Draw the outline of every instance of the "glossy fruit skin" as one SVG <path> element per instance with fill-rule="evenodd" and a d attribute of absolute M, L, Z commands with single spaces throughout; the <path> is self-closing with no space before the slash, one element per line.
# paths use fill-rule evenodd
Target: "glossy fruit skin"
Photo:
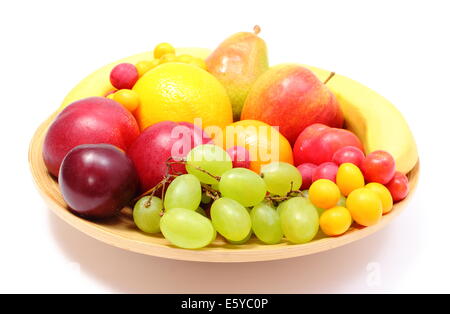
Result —
<path fill-rule="evenodd" d="M 73 211 L 81 216 L 92 219 L 96 219 L 105 218 L 113 216 L 121 209 L 128 204 L 135 195 L 138 185 L 137 175 L 133 164 L 126 154 L 114 146 L 107 144 L 87 144 L 78 146 L 71 150 L 63 160 L 58 180 L 62 195 L 67 204 Z"/>
<path fill-rule="evenodd" d="M 276 244 L 280 242 L 283 236 L 283 232 L 281 226 L 281 222 L 280 217 L 278 213 L 273 207 L 266 203 L 262 202 L 256 206 L 251 210 L 250 215 L 252 222 L 252 229 L 258 239 L 267 244 Z"/>
<path fill-rule="evenodd" d="M 160 224 L 161 231 L 166 239 L 173 244 L 179 247 L 187 249 L 197 249 L 206 246 L 212 242 L 215 237 L 215 232 L 210 220 L 195 211 L 181 208 L 175 208 L 168 211 L 166 211 L 161 219 Z"/>
<path fill-rule="evenodd" d="M 357 136 L 348 130 L 336 128 L 331 128 L 321 124 L 313 124 L 305 129 L 298 137 L 293 148 L 295 166 L 304 163 L 311 163 L 319 165 L 325 162 L 331 162 L 336 151 L 346 146 L 353 146 L 363 151 L 363 146 Z"/>
<path fill-rule="evenodd" d="M 393 207 L 393 199 L 390 192 L 384 185 L 374 182 L 367 184 L 365 187 L 377 193 L 380 198 L 382 202 L 383 211 L 383 215 L 391 211 Z"/>
<path fill-rule="evenodd" d="M 408 180 L 407 176 L 399 172 L 396 172 L 393 177 L 386 185 L 392 196 L 394 202 L 397 202 L 403 200 L 408 195 L 409 191 L 409 183 L 408 185 L 409 180 Z"/>
<path fill-rule="evenodd" d="M 233 241 L 240 241 L 246 238 L 251 230 L 251 219 L 248 210 L 236 201 L 225 197 L 223 197 L 216 200 L 212 205 L 210 211 L 212 222 L 215 229 L 218 232 L 227 239 Z"/>
<path fill-rule="evenodd" d="M 301 174 L 302 178 L 302 181 L 301 190 L 309 189 L 309 188 L 313 181 L 312 178 L 314 171 L 317 167 L 317 165 L 310 163 L 305 163 L 297 166 L 297 168 Z"/>
<path fill-rule="evenodd" d="M 355 164 L 351 163 L 344 163 L 339 166 L 336 177 L 336 182 L 341 192 L 344 196 L 348 196 L 353 190 L 364 187 L 365 182 L 363 174 L 360 170 Z"/>
<path fill-rule="evenodd" d="M 127 153 L 132 160 L 136 168 L 139 177 L 141 190 L 143 192 L 147 191 L 153 187 L 161 181 L 166 173 L 166 162 L 169 158 L 176 159 L 184 158 L 193 147 L 203 144 L 209 143 L 211 140 L 202 130 L 190 123 L 184 122 L 177 123 L 170 121 L 164 121 L 151 126 L 142 132 L 129 149 Z M 176 172 L 186 173 L 185 165 L 173 165 L 170 173 L 174 174 Z"/>
<path fill-rule="evenodd" d="M 265 165 L 261 168 L 261 175 L 263 178 L 269 192 L 276 195 L 283 196 L 287 195 L 291 191 L 295 191 L 299 189 L 302 184 L 302 176 L 294 166 L 290 164 L 282 162 L 272 162 L 272 163 Z"/>
<path fill-rule="evenodd" d="M 164 199 L 164 207 L 167 211 L 173 208 L 182 208 L 194 210 L 197 210 L 200 204 L 202 196 L 202 191 L 200 181 L 193 175 L 189 174 L 185 174 L 176 177 L 170 184 L 165 192 Z"/>
<path fill-rule="evenodd" d="M 232 146 L 226 150 L 227 152 L 230 156 L 233 164 L 233 168 L 245 168 L 250 169 L 250 154 L 247 149 L 241 146 Z"/>
<path fill-rule="evenodd" d="M 176 55 L 173 53 L 168 53 L 166 54 L 165 54 L 159 59 L 159 63 L 162 64 L 171 62 L 175 62 L 176 60 Z"/>
<path fill-rule="evenodd" d="M 284 135 L 292 145 L 295 142 L 300 133 L 308 126 L 315 123 L 322 123 L 334 127 L 342 127 L 343 123 L 343 114 L 336 98 L 326 85 L 319 80 L 311 70 L 296 64 L 282 64 L 270 68 L 261 75 L 252 86 L 245 102 L 240 119 L 252 119 L 262 121 L 271 125 L 280 127 L 280 133 Z"/>
<path fill-rule="evenodd" d="M 263 39 L 253 33 L 247 32 L 239 32 L 225 39 L 210 55 L 206 60 L 206 64 L 207 70 L 217 78 L 225 87 L 230 98 L 233 109 L 233 115 L 235 121 L 240 119 L 241 111 L 250 89 L 258 77 L 268 69 L 267 46 Z"/>
<path fill-rule="evenodd" d="M 327 210 L 323 212 L 323 213 L 320 217 L 319 221 L 321 230 L 328 236 L 336 236 L 341 235 L 348 230 L 352 223 L 352 218 L 350 212 L 344 207 L 337 206 Z"/>
<path fill-rule="evenodd" d="M 264 122 L 253 120 L 242 120 L 231 124 L 226 127 L 224 139 L 222 144 L 225 149 L 238 145 L 243 147 L 249 151 L 250 157 L 250 169 L 259 174 L 262 166 L 269 163 L 277 161 L 285 162 L 291 164 L 293 163 L 292 149 L 287 139 L 274 128 Z M 276 152 L 273 148 L 277 148 Z"/>
<path fill-rule="evenodd" d="M 147 72 L 158 65 L 159 65 L 159 59 L 155 59 L 151 60 L 144 60 L 137 62 L 135 66 L 138 72 L 140 78 L 141 77 Z"/>
<path fill-rule="evenodd" d="M 287 239 L 291 242 L 300 244 L 310 242 L 316 235 L 319 228 L 319 217 L 316 209 L 310 201 L 301 197 L 294 197 L 280 204 L 278 209 L 280 216 L 282 230 Z"/>
<path fill-rule="evenodd" d="M 331 181 L 336 182 L 336 177 L 338 169 L 338 167 L 335 163 L 331 162 L 326 162 L 321 164 L 315 168 L 312 174 L 312 182 L 314 182 L 320 179 L 327 179 Z"/>
<path fill-rule="evenodd" d="M 370 226 L 375 224 L 379 222 L 382 216 L 383 210 L 382 206 L 382 202 L 377 193 L 367 188 L 362 188 L 354 190 L 350 193 L 348 197 L 346 202 L 347 208 L 350 212 L 353 219 L 359 224 L 363 226 Z"/>
<path fill-rule="evenodd" d="M 132 89 L 135 84 L 139 78 L 139 74 L 134 64 L 128 63 L 121 63 L 113 68 L 110 74 L 110 81 L 113 86 L 118 89 Z"/>
<path fill-rule="evenodd" d="M 235 245 L 241 245 L 247 243 L 251 238 L 253 234 L 253 233 L 251 230 L 248 235 L 242 240 L 238 241 L 234 241 L 227 239 L 225 240 L 229 243 Z"/>
<path fill-rule="evenodd" d="M 195 175 L 202 183 L 211 184 L 218 184 L 218 180 L 214 176 L 219 177 L 232 168 L 232 164 L 230 156 L 219 146 L 211 144 L 195 146 L 186 156 L 186 170 L 191 174 Z M 209 172 L 207 173 L 200 170 L 202 170 Z"/>
<path fill-rule="evenodd" d="M 341 196 L 340 191 L 337 185 L 333 181 L 326 179 L 319 179 L 312 184 L 309 190 L 309 199 L 311 200 L 312 204 L 318 207 L 323 209 L 327 209 L 336 206 Z"/>
<path fill-rule="evenodd" d="M 116 101 L 129 111 L 132 112 L 140 105 L 139 97 L 136 92 L 133 91 L 128 89 L 122 89 L 112 94 L 112 99 Z"/>
<path fill-rule="evenodd" d="M 394 177 L 395 171 L 395 162 L 392 156 L 388 152 L 384 151 L 374 151 L 366 156 L 361 165 L 361 169 L 367 182 L 377 182 L 382 184 L 386 184 Z"/>
<path fill-rule="evenodd" d="M 215 77 L 206 71 L 197 66 L 176 62 L 170 62 L 159 65 L 140 78 L 133 88 L 139 95 L 140 99 L 140 105 L 135 113 L 136 118 L 140 126 L 141 130 L 156 123 L 167 120 L 174 121 L 182 121 L 194 123 L 196 119 L 201 118 L 202 128 L 213 127 L 223 128 L 232 122 L 232 110 L 229 98 L 225 89 Z M 170 89 L 170 94 L 166 91 Z"/>
<path fill-rule="evenodd" d="M 153 54 L 155 59 L 158 59 L 162 57 L 167 54 L 175 54 L 175 50 L 173 46 L 171 44 L 167 43 L 159 43 L 154 49 Z"/>
<path fill-rule="evenodd" d="M 221 179 L 219 183 L 219 189 L 222 196 L 234 199 L 245 207 L 255 206 L 263 201 L 266 195 L 267 190 L 266 185 L 263 179 L 251 170 L 244 168 L 234 168 L 227 171 L 221 175 Z"/>
<path fill-rule="evenodd" d="M 344 163 L 351 163 L 357 166 L 358 167 L 360 167 L 365 157 L 363 151 L 356 147 L 352 146 L 345 146 L 336 151 L 333 155 L 332 160 L 335 164 L 340 165 Z"/>
<path fill-rule="evenodd" d="M 136 203 L 133 209 L 133 218 L 136 225 L 143 232 L 151 234 L 160 232 L 160 223 L 161 215 L 163 212 L 163 203 L 161 199 L 157 197 L 145 196 L 140 199 Z"/>
<path fill-rule="evenodd" d="M 45 139 L 43 147 L 43 158 L 46 166 L 50 173 L 57 177 L 62 160 L 71 149 L 82 144 L 111 144 L 125 151 L 126 151 L 139 135 L 139 128 L 135 119 L 132 114 L 115 101 L 102 97 L 90 97 L 75 102 L 65 108 L 55 119 L 48 130 Z"/>

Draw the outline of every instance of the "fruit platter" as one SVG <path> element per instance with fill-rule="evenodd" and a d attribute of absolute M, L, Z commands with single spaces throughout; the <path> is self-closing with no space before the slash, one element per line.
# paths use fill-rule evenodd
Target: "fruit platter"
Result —
<path fill-rule="evenodd" d="M 212 262 L 244 262 L 272 260 L 295 257 L 326 251 L 361 239 L 378 231 L 399 215 L 414 191 L 419 175 L 419 159 L 413 135 L 401 113 L 385 98 L 363 85 L 340 74 L 306 65 L 292 63 L 269 65 L 267 45 L 260 35 L 260 28 L 255 26 L 254 31 L 234 33 L 212 50 L 201 48 L 176 48 L 168 43 L 159 43 L 153 50 L 128 57 L 98 69 L 73 88 L 53 114 L 36 131 L 29 148 L 29 164 L 36 186 L 51 210 L 60 218 L 82 232 L 108 244 L 138 253 L 181 260 Z"/>

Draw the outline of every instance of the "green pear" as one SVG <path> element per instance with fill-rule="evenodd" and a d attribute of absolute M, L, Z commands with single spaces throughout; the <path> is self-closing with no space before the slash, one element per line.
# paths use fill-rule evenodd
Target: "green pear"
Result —
<path fill-rule="evenodd" d="M 234 120 L 239 120 L 244 102 L 251 87 L 258 77 L 268 69 L 268 59 L 266 43 L 258 35 L 260 30 L 258 26 L 255 26 L 254 33 L 248 32 L 240 32 L 233 35 L 224 40 L 211 54 L 206 60 L 207 70 L 217 78 L 225 87 L 231 100 Z"/>

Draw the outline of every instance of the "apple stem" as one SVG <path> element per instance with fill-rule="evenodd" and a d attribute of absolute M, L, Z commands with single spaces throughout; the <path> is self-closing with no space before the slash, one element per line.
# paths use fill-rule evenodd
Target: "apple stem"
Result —
<path fill-rule="evenodd" d="M 253 28 L 254 34 L 257 35 L 261 32 L 261 27 L 259 25 L 255 25 Z"/>
<path fill-rule="evenodd" d="M 331 72 L 329 76 L 327 78 L 323 83 L 323 84 L 327 84 L 336 73 L 335 72 Z"/>

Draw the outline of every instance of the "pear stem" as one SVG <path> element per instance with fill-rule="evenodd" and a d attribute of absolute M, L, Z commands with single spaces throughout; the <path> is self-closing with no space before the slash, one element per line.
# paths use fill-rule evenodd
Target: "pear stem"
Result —
<path fill-rule="evenodd" d="M 329 76 L 327 78 L 323 83 L 323 84 L 327 84 L 330 80 L 336 73 L 335 72 L 331 72 Z"/>
<path fill-rule="evenodd" d="M 259 25 L 255 25 L 253 28 L 254 34 L 257 35 L 261 32 L 261 27 Z"/>

